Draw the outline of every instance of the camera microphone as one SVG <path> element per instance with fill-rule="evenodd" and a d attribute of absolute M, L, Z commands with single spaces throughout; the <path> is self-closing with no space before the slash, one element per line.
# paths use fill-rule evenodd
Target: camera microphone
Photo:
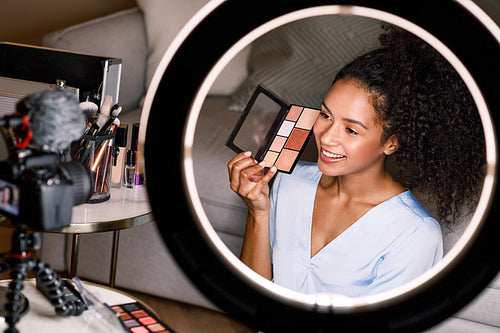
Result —
<path fill-rule="evenodd" d="M 29 120 L 27 116 L 22 116 L 14 115 L 12 116 L 4 116 L 4 117 L 0 119 L 0 126 L 5 127 L 14 127 L 27 126 Z"/>
<path fill-rule="evenodd" d="M 29 95 L 22 99 L 17 105 L 18 114 L 29 117 L 29 127 L 33 134 L 30 142 L 36 149 L 58 153 L 70 146 L 73 141 L 80 139 L 85 128 L 85 118 L 79 106 L 79 102 L 76 95 L 63 89 L 54 89 L 39 92 Z M 19 122 L 15 115 L 6 121 L 12 121 Z"/>
<path fill-rule="evenodd" d="M 63 228 L 70 224 L 73 206 L 87 202 L 92 193 L 92 182 L 89 169 L 79 162 L 62 162 L 61 157 L 74 141 L 80 139 L 85 128 L 85 118 L 76 95 L 63 89 L 53 89 L 39 92 L 26 96 L 17 103 L 17 114 L 0 119 L 0 125 L 4 126 L 10 131 L 3 134 L 9 135 L 9 156 L 7 160 L 0 162 L 0 186 L 11 188 L 14 194 L 12 204 L 0 206 L 1 213 L 13 218 L 14 224 L 31 227 L 36 230 L 47 231 Z"/>

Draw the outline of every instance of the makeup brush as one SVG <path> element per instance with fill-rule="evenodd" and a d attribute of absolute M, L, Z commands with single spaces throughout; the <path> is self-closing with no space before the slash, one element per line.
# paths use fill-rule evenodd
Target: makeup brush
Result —
<path fill-rule="evenodd" d="M 120 105 L 116 104 L 111 108 L 111 117 L 116 117 L 114 118 L 118 117 L 122 110 L 122 107 Z"/>
<path fill-rule="evenodd" d="M 99 111 L 99 108 L 94 115 L 93 121 L 89 121 L 90 127 L 89 126 L 84 134 L 92 136 L 97 134 L 98 132 L 106 122 L 109 118 L 112 105 L 112 96 L 107 95 L 104 100 Z"/>
<path fill-rule="evenodd" d="M 105 155 L 101 164 L 101 167 L 99 175 L 100 181 L 99 187 L 98 189 L 99 193 L 103 193 L 107 192 L 107 175 L 110 169 L 110 165 L 112 156 L 113 144 L 113 140 L 109 140 L 107 145 L 106 148 Z"/>
<path fill-rule="evenodd" d="M 102 128 L 110 118 L 110 116 L 112 105 L 112 96 L 107 95 L 104 99 L 100 109 L 97 114 L 97 119 L 95 119 L 91 126 L 87 128 L 84 134 L 88 136 L 93 136 L 97 135 Z M 74 156 L 74 160 L 77 160 L 85 164 L 89 155 L 90 149 L 92 145 L 92 141 L 84 139 L 82 139 L 79 146 L 76 151 Z M 109 126 L 113 123 L 111 122 Z"/>
<path fill-rule="evenodd" d="M 102 126 L 98 132 L 97 135 L 105 135 L 109 134 L 110 127 L 114 124 L 116 124 L 117 116 L 121 113 L 122 107 L 116 104 L 112 107 L 111 112 L 111 117 L 107 119 L 107 120 Z M 117 126 L 115 127 L 119 126 L 119 122 Z"/>
<path fill-rule="evenodd" d="M 97 104 L 94 103 L 89 101 L 87 101 L 79 103 L 79 108 L 82 113 L 83 113 L 87 120 L 93 119 L 96 115 L 99 108 L 98 108 Z"/>
<path fill-rule="evenodd" d="M 101 106 L 97 119 L 95 123 L 96 123 L 99 129 L 101 129 L 103 125 L 104 125 L 111 115 L 111 109 L 113 105 L 112 102 L 113 104 L 112 96 L 108 95 L 104 98 L 104 100 Z"/>

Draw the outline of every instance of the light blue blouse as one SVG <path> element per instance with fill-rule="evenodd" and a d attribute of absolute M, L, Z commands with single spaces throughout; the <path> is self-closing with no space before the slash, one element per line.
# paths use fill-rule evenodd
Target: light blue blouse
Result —
<path fill-rule="evenodd" d="M 438 262 L 443 254 L 442 236 L 440 226 L 408 190 L 389 199 L 373 208 L 311 258 L 310 254 L 311 226 L 315 196 L 318 183 L 322 174 L 316 164 L 307 164 L 301 161 L 290 175 L 278 173 L 271 190 L 270 230 L 273 273 L 274 282 L 284 287 L 308 294 L 320 292 L 330 292 L 355 297 L 379 293 L 404 284 L 419 276 Z"/>

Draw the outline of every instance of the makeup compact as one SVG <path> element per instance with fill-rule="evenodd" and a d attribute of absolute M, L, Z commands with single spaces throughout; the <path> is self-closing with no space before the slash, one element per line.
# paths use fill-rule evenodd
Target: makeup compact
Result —
<path fill-rule="evenodd" d="M 174 333 L 174 331 L 167 325 L 159 319 L 146 308 L 137 302 L 117 305 L 111 307 L 112 310 L 119 315 L 120 320 L 125 332 L 136 333 L 146 333 L 150 332 L 167 333 Z"/>
<path fill-rule="evenodd" d="M 280 172 L 291 173 L 300 157 L 312 133 L 313 126 L 321 110 L 290 104 L 259 83 L 226 143 L 226 146 L 238 153 L 250 150 L 257 161 L 265 161 L 265 167 L 269 168 L 274 165 Z"/>

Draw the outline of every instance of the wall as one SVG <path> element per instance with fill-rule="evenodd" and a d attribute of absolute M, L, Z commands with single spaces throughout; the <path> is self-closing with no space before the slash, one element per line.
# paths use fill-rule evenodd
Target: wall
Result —
<path fill-rule="evenodd" d="M 0 0 L 0 41 L 5 41 L 35 45 L 40 45 L 44 35 L 52 31 L 56 30 L 94 18 L 108 14 L 119 10 L 134 7 L 136 4 L 134 0 L 44 0 Z"/>
<path fill-rule="evenodd" d="M 44 35 L 48 33 L 71 25 L 76 24 L 114 12 L 123 9 L 130 8 L 135 6 L 135 0 L 21 0 L 0 0 L 0 41 L 4 41 L 35 45 L 40 45 Z M 0 226 L 0 253 L 8 252 L 10 248 L 12 229 Z M 0 274 L 0 279 L 7 278 L 9 273 Z"/>

